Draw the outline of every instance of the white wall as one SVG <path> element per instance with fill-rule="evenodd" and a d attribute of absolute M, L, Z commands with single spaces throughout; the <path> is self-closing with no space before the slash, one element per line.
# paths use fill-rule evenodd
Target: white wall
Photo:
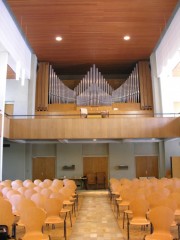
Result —
<path fill-rule="evenodd" d="M 61 177 L 66 176 L 67 178 L 70 177 L 82 177 L 83 175 L 83 167 L 82 148 L 82 144 L 57 144 L 57 177 Z M 63 170 L 62 167 L 65 166 L 72 166 L 70 165 L 75 165 L 75 170 Z"/>
<path fill-rule="evenodd" d="M 7 80 L 6 83 L 6 96 L 5 101 L 15 102 L 14 103 L 14 115 L 27 115 L 28 113 L 28 80 L 25 81 L 25 85 L 23 86 L 22 86 L 20 81 L 12 80 Z"/>
<path fill-rule="evenodd" d="M 166 166 L 165 166 L 168 171 L 170 168 L 170 160 L 171 156 L 180 156 L 180 138 L 176 139 L 167 141 L 166 140 L 164 145 L 165 147 L 165 162 Z"/>
<path fill-rule="evenodd" d="M 57 161 L 56 164 L 57 169 L 56 176 L 57 178 L 65 176 L 68 177 L 81 177 L 83 174 L 83 156 L 109 156 L 109 177 L 126 178 L 131 179 L 135 177 L 135 156 L 139 156 L 148 155 L 153 156 L 153 155 L 159 156 L 159 165 L 161 170 L 162 167 L 162 172 L 160 169 L 160 177 L 163 177 L 165 173 L 165 170 L 169 168 L 170 164 L 170 156 L 180 156 L 180 139 L 176 140 L 166 141 L 165 144 L 161 143 L 165 148 L 161 147 L 161 152 L 159 149 L 159 143 L 122 143 L 100 144 L 60 144 L 62 143 L 54 144 L 30 144 L 10 143 L 11 147 L 9 148 L 4 148 L 3 163 L 3 179 L 8 178 L 13 178 L 11 179 L 19 178 L 21 179 L 32 178 L 32 158 L 36 156 L 55 156 Z M 75 164 L 75 170 L 61 170 L 64 165 L 70 166 Z M 129 169 L 125 170 L 116 170 L 116 167 L 120 165 L 127 165 Z M 162 157 L 159 154 L 165 153 Z"/>
<path fill-rule="evenodd" d="M 118 144 L 109 144 L 109 178 L 113 178 L 111 177 L 118 178 L 127 178 L 131 179 L 135 177 L 135 171 L 134 152 L 134 144 L 132 143 L 120 143 Z M 128 167 L 128 169 L 123 169 L 117 170 L 116 167 L 120 165 L 127 165 Z"/>
<path fill-rule="evenodd" d="M 26 157 L 25 152 L 26 144 L 10 143 L 10 147 L 4 147 L 3 150 L 3 179 L 10 179 L 14 180 L 15 179 L 19 179 L 24 180 L 25 178 L 25 159 Z"/>

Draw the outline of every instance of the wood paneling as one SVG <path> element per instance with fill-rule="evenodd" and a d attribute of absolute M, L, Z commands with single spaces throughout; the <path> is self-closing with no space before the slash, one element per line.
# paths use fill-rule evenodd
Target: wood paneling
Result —
<path fill-rule="evenodd" d="M 32 172 L 33 180 L 38 179 L 42 180 L 47 179 L 54 179 L 55 177 L 55 164 L 56 158 L 54 157 L 36 157 L 32 159 Z"/>
<path fill-rule="evenodd" d="M 5 113 L 9 115 L 13 115 L 14 109 L 14 104 L 5 104 Z"/>
<path fill-rule="evenodd" d="M 5 116 L 4 117 L 4 135 L 2 135 L 6 138 L 9 138 L 10 134 L 10 119 Z"/>
<path fill-rule="evenodd" d="M 146 61 L 142 61 L 138 63 L 139 75 L 140 93 L 140 99 L 141 109 L 144 110 L 148 110 L 153 108 L 152 90 L 152 82 L 151 77 L 150 66 L 148 62 Z"/>
<path fill-rule="evenodd" d="M 36 90 L 36 111 L 47 111 L 48 109 L 48 93 L 49 69 L 49 63 L 43 62 L 41 63 L 39 63 L 38 74 L 37 72 Z"/>
<path fill-rule="evenodd" d="M 170 118 L 160 117 L 156 118 L 150 117 L 143 117 L 139 118 L 135 117 L 129 118 L 125 117 L 123 118 L 99 118 L 95 119 L 67 118 L 56 118 L 24 119 L 10 119 L 10 138 L 13 139 L 90 139 L 95 138 L 100 139 L 115 138 L 159 138 L 180 137 L 180 118 Z"/>
<path fill-rule="evenodd" d="M 154 177 L 158 178 L 159 177 L 158 170 L 158 156 L 137 156 L 135 157 L 136 165 L 136 176 L 137 178 L 142 177 Z"/>
<path fill-rule="evenodd" d="M 113 0 L 109 1 L 101 0 L 78 0 L 74 1 L 70 0 L 52 0 L 38 1 L 30 0 L 26 1 L 20 0 L 7 0 L 6 2 L 9 4 L 18 21 L 40 62 L 45 61 L 52 63 L 53 68 L 57 74 L 85 74 L 94 63 L 103 74 L 116 73 L 130 73 L 138 60 L 148 59 L 156 44 L 164 28 L 167 24 L 169 18 L 178 0 L 160 0 L 156 1 L 146 0 Z M 127 42 L 123 40 L 123 36 L 127 34 L 131 34 L 131 40 Z M 55 42 L 56 35 L 61 35 L 63 39 L 61 42 Z"/>
<path fill-rule="evenodd" d="M 180 156 L 172 156 L 171 159 L 171 176 L 175 178 L 180 178 Z"/>

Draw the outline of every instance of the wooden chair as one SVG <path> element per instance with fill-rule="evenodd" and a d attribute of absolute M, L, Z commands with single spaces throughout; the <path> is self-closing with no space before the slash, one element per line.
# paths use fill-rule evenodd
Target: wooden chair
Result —
<path fill-rule="evenodd" d="M 57 224 L 63 224 L 64 228 L 64 236 L 65 240 L 66 240 L 66 220 L 61 218 L 59 214 L 63 206 L 63 202 L 61 200 L 53 198 L 48 198 L 45 202 L 45 206 L 44 211 L 45 209 L 47 216 L 46 214 L 45 224 L 52 224 L 50 225 L 55 226 Z"/>
<path fill-rule="evenodd" d="M 15 218 L 12 212 L 12 207 L 10 203 L 11 202 L 9 202 L 1 197 L 0 200 L 0 225 L 6 225 L 8 228 L 8 235 L 10 236 L 15 235 L 15 231 L 13 230 L 15 230 L 14 226 Z"/>
<path fill-rule="evenodd" d="M 152 224 L 153 228 L 153 233 L 145 237 L 145 240 L 152 240 L 156 239 L 161 240 L 172 240 L 173 238 L 173 237 L 170 232 L 170 228 L 174 219 L 174 215 L 173 210 L 165 206 L 159 206 L 152 209 L 149 214 L 149 218 Z"/>
<path fill-rule="evenodd" d="M 93 188 L 94 189 L 95 188 L 96 190 L 97 182 L 96 173 L 88 173 L 86 177 L 87 177 L 87 187 L 88 189 Z"/>
<path fill-rule="evenodd" d="M 102 188 L 104 188 L 105 190 L 106 186 L 106 176 L 105 172 L 98 172 L 96 173 L 96 177 L 97 183 L 96 181 L 97 187 L 97 189 Z"/>
<path fill-rule="evenodd" d="M 24 237 L 23 235 L 22 240 L 46 240 L 50 239 L 48 235 L 44 234 L 43 235 L 42 228 L 46 218 L 46 214 L 44 210 L 37 207 L 29 207 L 31 208 L 26 208 L 21 215 L 21 219 L 24 224 L 25 228 L 26 231 Z"/>
<path fill-rule="evenodd" d="M 44 205 L 47 198 L 43 195 L 40 193 L 36 193 L 31 196 L 31 200 L 36 204 L 36 206 L 42 209 L 44 209 Z"/>
<path fill-rule="evenodd" d="M 129 207 L 132 212 L 133 216 L 131 220 L 129 221 L 128 219 L 127 230 L 127 239 L 129 240 L 130 238 L 130 227 L 131 225 L 136 226 L 140 226 L 144 227 L 149 225 L 150 227 L 150 221 L 146 219 L 146 214 L 148 210 L 149 206 L 147 201 L 143 199 L 136 199 L 131 202 L 130 203 Z"/>

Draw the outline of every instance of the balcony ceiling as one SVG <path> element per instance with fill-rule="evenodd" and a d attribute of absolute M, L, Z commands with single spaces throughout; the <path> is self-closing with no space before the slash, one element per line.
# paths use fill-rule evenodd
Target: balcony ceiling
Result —
<path fill-rule="evenodd" d="M 155 47 L 175 8 L 178 0 L 90 0 L 37 0 L 6 0 L 8 4 L 32 49 L 37 56 L 39 62 L 43 61 L 47 61 L 51 63 L 56 73 L 63 76 L 66 75 L 85 75 L 91 66 L 95 63 L 102 75 L 118 75 L 123 74 L 127 75 L 131 73 L 137 61 L 142 60 L 149 59 L 150 55 Z M 61 35 L 63 41 L 57 42 L 54 38 Z M 124 35 L 128 35 L 132 38 L 128 41 L 123 40 Z"/>

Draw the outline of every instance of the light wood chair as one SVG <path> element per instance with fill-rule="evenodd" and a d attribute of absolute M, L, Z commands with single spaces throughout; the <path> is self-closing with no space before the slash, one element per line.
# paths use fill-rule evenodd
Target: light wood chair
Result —
<path fill-rule="evenodd" d="M 90 189 L 96 189 L 97 185 L 97 182 L 96 173 L 89 173 L 86 175 L 87 179 L 87 188 Z"/>
<path fill-rule="evenodd" d="M 36 204 L 36 206 L 42 209 L 44 209 L 44 205 L 47 198 L 43 195 L 40 193 L 36 193 L 31 196 L 31 200 Z"/>
<path fill-rule="evenodd" d="M 131 220 L 128 219 L 127 228 L 127 239 L 129 240 L 130 238 L 130 226 L 139 226 L 144 227 L 149 225 L 150 227 L 150 221 L 147 219 L 146 214 L 149 208 L 149 205 L 147 201 L 143 199 L 136 199 L 132 201 L 131 200 L 129 207 L 132 212 L 133 216 Z"/>
<path fill-rule="evenodd" d="M 44 234 L 43 235 L 42 229 L 46 218 L 46 214 L 44 210 L 37 207 L 29 207 L 31 208 L 26 208 L 21 215 L 21 219 L 24 224 L 25 228 L 25 234 L 22 238 L 22 240 L 46 240 L 50 239 L 48 235 Z"/>
<path fill-rule="evenodd" d="M 15 230 L 14 226 L 15 218 L 12 212 L 12 207 L 10 202 L 6 200 L 1 197 L 0 200 L 0 225 L 6 225 L 8 228 L 8 234 L 10 237 L 15 235 Z"/>
<path fill-rule="evenodd" d="M 63 206 L 63 202 L 61 200 L 53 198 L 49 198 L 45 201 L 45 205 L 44 210 L 45 210 L 47 215 L 46 214 L 45 224 L 50 225 L 52 225 L 52 227 L 55 227 L 56 224 L 63 224 L 64 228 L 64 236 L 65 240 L 66 240 L 66 220 L 61 218 L 59 214 Z"/>
<path fill-rule="evenodd" d="M 145 237 L 145 240 L 152 240 L 156 239 L 161 240 L 173 240 L 173 237 L 171 233 L 170 232 L 170 228 L 172 223 L 174 219 L 174 215 L 173 210 L 165 206 L 159 206 L 152 209 L 149 214 L 149 218 L 152 224 L 153 228 L 153 233 Z"/>

